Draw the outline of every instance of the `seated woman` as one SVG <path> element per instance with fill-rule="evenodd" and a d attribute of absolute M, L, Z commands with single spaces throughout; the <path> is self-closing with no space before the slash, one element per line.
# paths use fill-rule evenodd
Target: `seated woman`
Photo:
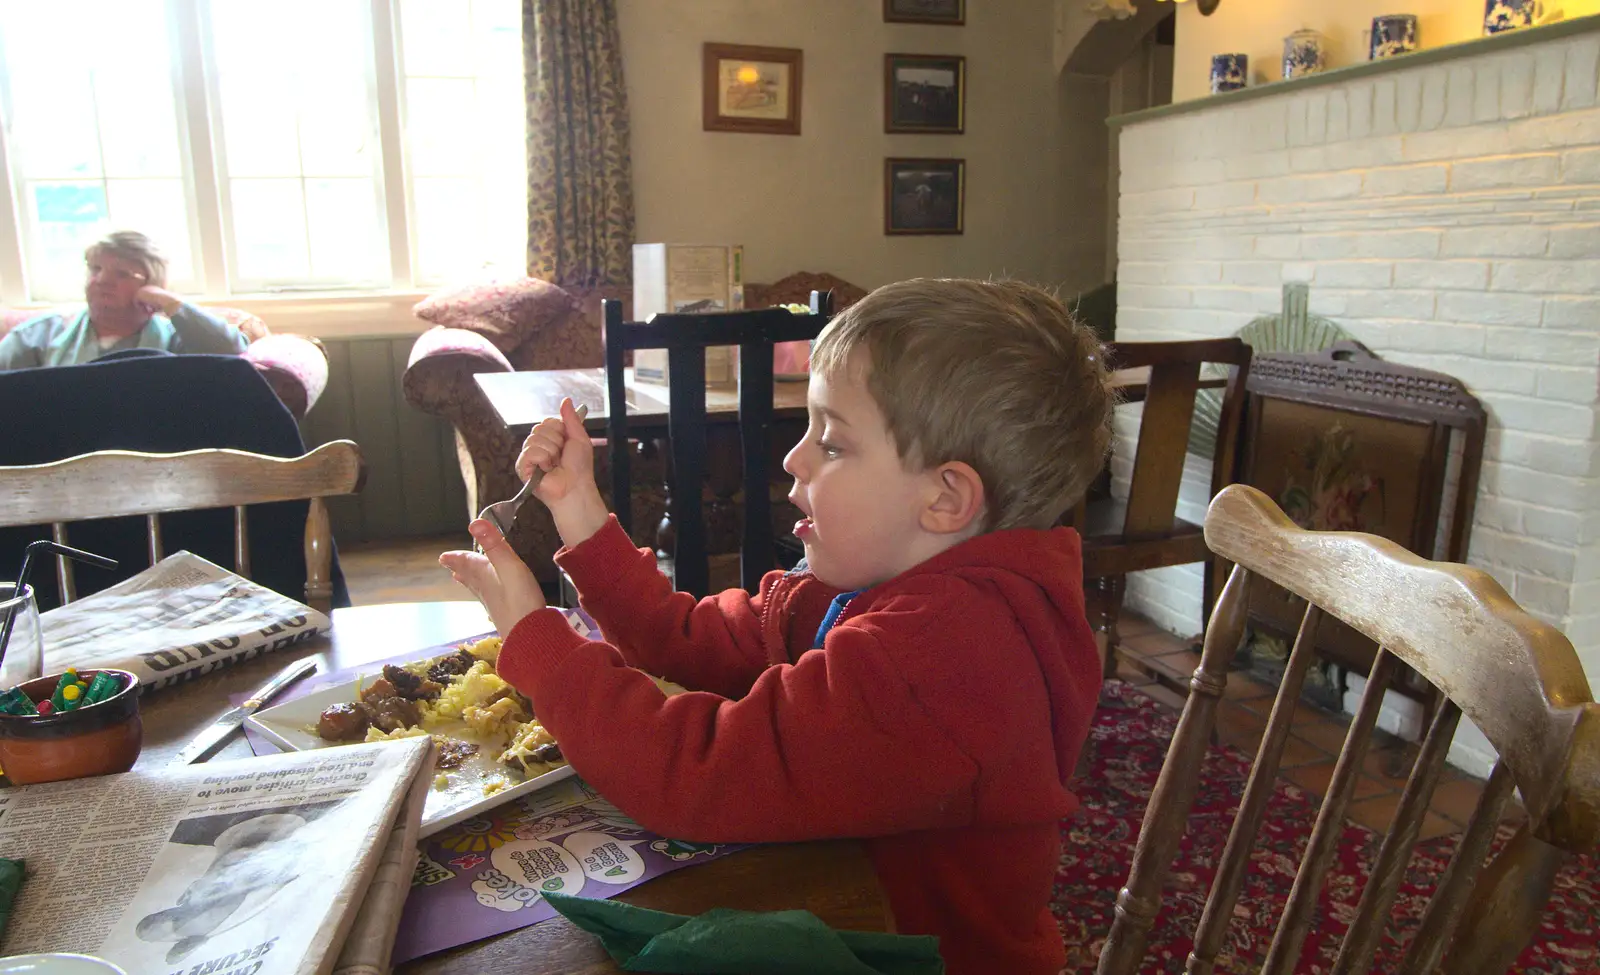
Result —
<path fill-rule="evenodd" d="M 244 352 L 249 342 L 237 328 L 205 312 L 166 290 L 166 262 L 146 235 L 119 230 L 87 248 L 86 309 L 74 315 L 47 313 L 18 326 L 0 340 L 0 370 L 80 364 L 114 352 L 135 348 L 158 349 L 176 353 L 238 354 Z"/>

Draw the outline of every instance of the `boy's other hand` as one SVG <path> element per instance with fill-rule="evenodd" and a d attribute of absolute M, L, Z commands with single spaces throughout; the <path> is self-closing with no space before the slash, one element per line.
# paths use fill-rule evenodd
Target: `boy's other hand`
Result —
<path fill-rule="evenodd" d="M 555 506 L 565 499 L 588 488 L 594 489 L 593 448 L 589 436 L 570 398 L 564 398 L 560 406 L 560 416 L 547 418 L 539 423 L 527 437 L 515 465 L 518 476 L 525 482 L 531 479 L 535 470 L 543 471 L 545 475 L 533 493 L 548 506 Z"/>
<path fill-rule="evenodd" d="M 484 519 L 476 519 L 469 526 L 470 532 L 483 550 L 482 554 L 464 551 L 444 552 L 438 562 L 451 572 L 453 578 L 471 591 L 485 607 L 501 637 L 506 638 L 515 624 L 528 615 L 547 606 L 537 579 L 492 523 Z"/>

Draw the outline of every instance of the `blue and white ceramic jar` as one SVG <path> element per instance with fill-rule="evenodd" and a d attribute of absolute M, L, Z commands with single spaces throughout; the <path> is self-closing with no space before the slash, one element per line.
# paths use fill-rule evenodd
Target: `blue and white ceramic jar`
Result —
<path fill-rule="evenodd" d="M 1531 26 L 1536 23 L 1543 14 L 1543 0 L 1485 0 L 1484 31 L 1486 35 Z"/>
<path fill-rule="evenodd" d="M 1282 67 L 1284 80 L 1320 72 L 1326 68 L 1327 46 L 1324 36 L 1315 30 L 1303 29 L 1289 35 L 1284 39 Z"/>
<path fill-rule="evenodd" d="M 1248 55 L 1243 53 L 1214 55 L 1211 62 L 1210 79 L 1212 94 L 1242 89 L 1246 87 L 1249 72 Z"/>
<path fill-rule="evenodd" d="M 1377 60 L 1412 53 L 1418 49 L 1418 20 L 1415 14 L 1392 14 L 1373 17 L 1370 37 L 1369 60 Z"/>

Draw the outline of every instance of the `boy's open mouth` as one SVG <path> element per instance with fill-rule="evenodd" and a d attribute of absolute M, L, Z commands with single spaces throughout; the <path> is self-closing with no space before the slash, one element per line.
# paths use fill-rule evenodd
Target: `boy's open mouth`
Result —
<path fill-rule="evenodd" d="M 795 536 L 805 542 L 814 531 L 814 527 L 812 519 L 808 517 L 803 517 L 795 523 L 794 530 Z"/>

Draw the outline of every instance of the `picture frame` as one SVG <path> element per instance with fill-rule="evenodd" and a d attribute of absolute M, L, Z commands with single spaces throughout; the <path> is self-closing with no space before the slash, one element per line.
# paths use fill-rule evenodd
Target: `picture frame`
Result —
<path fill-rule="evenodd" d="M 883 18 L 885 22 L 936 24 L 956 26 L 964 25 L 966 0 L 883 0 Z"/>
<path fill-rule="evenodd" d="M 801 96 L 803 80 L 803 51 L 796 49 L 713 43 L 703 44 L 703 130 L 710 131 L 795 135 L 801 132 Z"/>
<path fill-rule="evenodd" d="M 962 56 L 892 53 L 885 55 L 884 76 L 884 132 L 889 133 L 960 134 L 964 132 L 966 77 L 966 58 Z"/>
<path fill-rule="evenodd" d="M 964 233 L 964 216 L 966 160 L 951 158 L 914 158 L 893 157 L 885 159 L 884 180 L 884 231 L 886 235 L 959 235 Z"/>

